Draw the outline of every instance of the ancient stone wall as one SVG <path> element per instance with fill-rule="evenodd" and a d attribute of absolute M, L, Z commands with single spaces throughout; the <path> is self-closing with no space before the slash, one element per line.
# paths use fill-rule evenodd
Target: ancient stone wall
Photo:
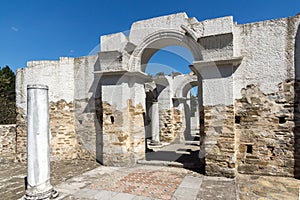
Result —
<path fill-rule="evenodd" d="M 75 131 L 74 106 L 73 102 L 66 102 L 65 100 L 61 100 L 57 102 L 50 102 L 50 126 L 51 138 L 50 142 L 51 150 L 51 159 L 55 160 L 66 159 L 87 159 L 91 157 L 88 152 L 82 148 L 83 144 L 78 136 Z"/>
<path fill-rule="evenodd" d="M 50 135 L 51 133 L 50 148 L 51 160 L 74 159 L 91 159 L 90 153 L 85 150 L 81 141 L 75 131 L 74 106 L 73 102 L 66 102 L 65 100 L 61 100 L 57 102 L 50 102 L 49 106 L 50 124 Z M 17 159 L 23 162 L 26 158 L 27 132 L 26 117 L 23 110 L 19 108 L 17 117 L 16 134 L 16 145 Z"/>
<path fill-rule="evenodd" d="M 101 103 L 99 99 L 84 99 L 80 100 L 75 100 L 75 131 L 77 136 L 79 137 L 83 144 L 85 149 L 88 150 L 93 157 L 96 157 L 96 138 L 97 134 L 101 134 L 101 130 L 99 118 L 99 109 L 101 109 L 100 104 Z M 91 104 L 95 106 L 90 107 Z M 97 115 L 98 112 L 98 117 Z"/>
<path fill-rule="evenodd" d="M 179 141 L 181 136 L 183 132 L 185 127 L 184 127 L 182 118 L 182 114 L 178 109 L 174 108 L 167 110 L 161 110 L 159 111 L 160 123 L 160 141 L 162 142 L 166 142 L 171 143 L 177 141 Z"/>
<path fill-rule="evenodd" d="M 217 106 L 205 106 L 204 109 L 205 133 L 205 139 L 206 165 L 206 174 L 213 176 L 219 176 L 234 177 L 236 174 L 236 149 L 235 145 L 236 141 L 233 125 L 234 125 L 234 111 L 233 106 L 227 106 L 219 105 Z"/>
<path fill-rule="evenodd" d="M 100 112 L 101 106 L 98 84 L 98 80 L 93 71 L 98 71 L 98 56 L 88 56 L 74 59 L 74 70 L 75 72 L 74 77 L 75 81 L 74 92 L 74 105 L 75 131 L 77 136 L 83 144 L 84 149 L 90 152 L 93 157 L 96 158 L 96 148 L 100 145 L 97 140 L 97 135 L 101 134 L 101 129 L 99 119 L 96 114 Z"/>
<path fill-rule="evenodd" d="M 0 153 L 6 153 L 15 154 L 16 146 L 16 125 L 14 124 L 10 125 L 0 125 Z"/>
<path fill-rule="evenodd" d="M 26 122 L 26 110 L 27 88 L 27 84 L 46 84 L 49 88 L 49 105 L 51 142 L 51 160 L 83 158 L 90 158 L 90 154 L 85 149 L 81 137 L 76 131 L 76 124 L 74 106 L 74 96 L 76 97 L 81 95 L 84 100 L 90 88 L 89 84 L 83 83 L 83 80 L 90 80 L 89 76 L 93 76 L 86 68 L 84 64 L 80 63 L 78 64 L 82 66 L 81 68 L 74 64 L 86 59 L 78 59 L 61 57 L 58 61 L 33 61 L 27 63 L 27 68 L 18 69 L 16 79 L 17 113 L 16 133 L 17 131 L 16 146 L 17 158 L 23 162 L 26 158 L 27 129 Z M 90 56 L 90 61 L 91 68 L 88 64 L 88 67 L 94 70 L 94 63 L 97 57 Z M 75 93 L 75 86 L 77 87 Z"/>
<path fill-rule="evenodd" d="M 238 140 L 237 149 L 237 158 L 238 170 L 240 173 L 253 174 L 269 175 L 290 176 L 294 176 L 294 113 L 294 81 L 289 80 L 278 84 L 278 90 L 272 94 L 265 94 L 260 90 L 258 86 L 253 85 L 249 85 L 241 90 L 242 98 L 236 101 L 235 106 L 235 127 Z"/>
<path fill-rule="evenodd" d="M 107 165 L 118 166 L 128 166 L 135 164 L 137 160 L 143 158 L 145 155 L 144 117 L 143 119 L 144 110 L 142 105 L 133 106 L 131 100 L 128 100 L 128 106 L 121 111 L 119 111 L 113 106 L 105 102 L 102 103 L 103 111 L 102 121 L 103 131 L 103 164 Z"/>

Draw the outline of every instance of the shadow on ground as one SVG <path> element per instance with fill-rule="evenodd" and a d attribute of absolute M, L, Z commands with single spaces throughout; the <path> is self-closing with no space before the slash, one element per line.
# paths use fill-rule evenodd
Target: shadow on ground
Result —
<path fill-rule="evenodd" d="M 204 158 L 202 159 L 199 158 L 199 147 L 198 145 L 194 145 L 176 144 L 178 148 L 170 148 L 175 150 L 172 150 L 174 151 L 169 150 L 171 145 L 175 146 L 175 144 L 172 144 L 168 146 L 156 151 L 154 151 L 151 149 L 147 149 L 146 156 L 146 160 L 149 161 L 161 161 L 174 162 L 182 164 L 183 168 L 187 169 L 203 174 L 205 173 L 205 169 Z"/>

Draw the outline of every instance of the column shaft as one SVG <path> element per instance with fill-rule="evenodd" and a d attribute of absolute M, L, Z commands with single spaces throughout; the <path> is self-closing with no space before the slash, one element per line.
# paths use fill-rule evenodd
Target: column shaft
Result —
<path fill-rule="evenodd" d="M 151 127 L 152 139 L 151 144 L 154 145 L 159 145 L 160 143 L 159 125 L 159 108 L 157 100 L 152 102 L 151 113 Z"/>
<path fill-rule="evenodd" d="M 50 183 L 50 151 L 49 118 L 48 87 L 44 85 L 28 85 L 27 88 L 27 187 L 25 199 L 48 199 L 53 197 L 53 188 Z"/>

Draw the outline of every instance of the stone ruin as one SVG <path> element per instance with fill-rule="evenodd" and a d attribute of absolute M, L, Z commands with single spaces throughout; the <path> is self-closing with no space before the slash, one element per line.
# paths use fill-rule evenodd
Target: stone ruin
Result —
<path fill-rule="evenodd" d="M 27 63 L 27 67 L 18 70 L 16 85 L 17 99 L 16 152 L 21 161 L 26 155 L 26 89 L 28 84 L 44 84 L 49 86 L 49 98 L 51 145 L 51 160 L 83 158 L 96 159 L 105 165 L 118 166 L 131 166 L 145 159 L 147 142 L 150 137 L 154 143 L 165 142 L 170 143 L 184 141 L 191 131 L 186 131 L 190 125 L 187 118 L 188 95 L 191 88 L 198 85 L 197 131 L 200 137 L 199 156 L 205 158 L 205 171 L 206 175 L 233 177 L 238 173 L 299 177 L 300 173 L 300 114 L 299 110 L 300 88 L 300 16 L 238 25 L 231 16 L 202 21 L 188 17 L 185 12 L 136 22 L 132 24 L 129 35 L 121 33 L 101 36 L 101 50 L 97 55 L 75 58 L 63 57 L 56 61 L 32 61 Z M 177 45 L 185 47 L 193 54 L 194 60 L 190 67 L 192 73 L 173 76 L 160 76 L 152 77 L 145 73 L 148 61 L 158 50 L 171 45 Z"/>

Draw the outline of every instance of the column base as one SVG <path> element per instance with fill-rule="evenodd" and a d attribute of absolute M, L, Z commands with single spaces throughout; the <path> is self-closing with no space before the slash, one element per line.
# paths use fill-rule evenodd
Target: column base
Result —
<path fill-rule="evenodd" d="M 36 193 L 32 194 L 32 193 L 26 191 L 26 193 L 23 199 L 24 200 L 48 200 L 57 198 L 59 195 L 57 191 L 52 188 L 52 189 L 42 193 Z"/>
<path fill-rule="evenodd" d="M 154 146 L 161 146 L 163 144 L 161 142 L 155 141 L 151 141 L 149 145 Z"/>

